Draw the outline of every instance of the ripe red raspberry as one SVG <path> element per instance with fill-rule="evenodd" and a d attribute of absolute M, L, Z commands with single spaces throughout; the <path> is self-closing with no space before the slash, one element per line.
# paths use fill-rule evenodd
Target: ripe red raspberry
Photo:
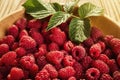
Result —
<path fill-rule="evenodd" d="M 19 43 L 18 42 L 14 42 L 12 46 L 10 47 L 12 51 L 13 51 L 19 47 Z"/>
<path fill-rule="evenodd" d="M 24 48 L 27 49 L 31 49 L 36 47 L 36 43 L 34 39 L 33 39 L 29 36 L 24 36 L 20 39 L 19 44 L 19 46 Z"/>
<path fill-rule="evenodd" d="M 100 41 L 98 43 L 100 44 L 102 52 L 106 49 L 106 44 L 104 42 Z"/>
<path fill-rule="evenodd" d="M 100 71 L 96 68 L 89 68 L 86 72 L 85 74 L 87 79 L 88 80 L 98 80 L 100 76 Z"/>
<path fill-rule="evenodd" d="M 39 69 L 38 65 L 37 64 L 33 64 L 33 65 L 30 69 L 30 74 L 32 77 L 36 77 L 35 76 L 37 73 Z"/>
<path fill-rule="evenodd" d="M 49 44 L 48 47 L 49 51 L 52 51 L 59 50 L 59 48 L 58 44 L 57 44 L 53 42 Z"/>
<path fill-rule="evenodd" d="M 60 78 L 65 79 L 66 79 L 75 75 L 75 71 L 73 67 L 69 66 L 62 68 L 58 71 L 58 73 Z"/>
<path fill-rule="evenodd" d="M 105 73 L 109 73 L 109 68 L 107 64 L 100 60 L 95 60 L 94 62 L 93 60 L 92 66 L 96 68 L 100 71 L 101 74 Z"/>
<path fill-rule="evenodd" d="M 83 42 L 85 46 L 90 47 L 94 44 L 94 43 L 91 37 L 88 38 Z"/>
<path fill-rule="evenodd" d="M 117 57 L 117 63 L 119 66 L 120 68 L 120 53 Z"/>
<path fill-rule="evenodd" d="M 21 57 L 25 55 L 26 54 L 26 50 L 24 48 L 20 47 L 15 50 L 15 51 L 18 57 Z"/>
<path fill-rule="evenodd" d="M 2 40 L 4 41 L 2 42 L 9 45 L 9 47 L 12 46 L 13 42 L 14 44 L 15 39 L 12 35 L 9 35 L 5 36 Z"/>
<path fill-rule="evenodd" d="M 27 22 L 26 18 L 22 18 L 20 19 L 15 23 L 20 29 L 21 30 L 25 29 Z"/>
<path fill-rule="evenodd" d="M 120 53 L 120 39 L 116 38 L 114 38 L 110 41 L 110 45 L 113 51 L 116 56 Z"/>
<path fill-rule="evenodd" d="M 62 60 L 64 57 L 64 56 L 63 52 L 59 51 L 51 51 L 47 53 L 46 57 L 48 61 L 54 64 L 60 64 Z"/>
<path fill-rule="evenodd" d="M 73 65 L 75 61 L 71 55 L 66 55 L 63 59 L 63 65 L 66 66 L 73 66 Z"/>
<path fill-rule="evenodd" d="M 120 72 L 119 71 L 115 71 L 113 74 L 113 79 L 116 80 L 120 80 Z"/>
<path fill-rule="evenodd" d="M 12 37 L 17 38 L 19 33 L 19 30 L 17 26 L 15 25 L 11 25 L 13 26 L 10 26 L 8 30 L 8 34 L 14 36 Z"/>
<path fill-rule="evenodd" d="M 98 41 L 99 39 L 103 37 L 103 33 L 100 31 L 101 30 L 95 27 L 92 27 L 91 30 L 91 36 L 94 42 Z"/>
<path fill-rule="evenodd" d="M 6 44 L 0 44 L 0 57 L 4 54 L 8 52 L 9 50 L 9 46 Z"/>
<path fill-rule="evenodd" d="M 111 74 L 112 73 L 118 70 L 119 70 L 119 68 L 117 64 L 115 59 L 112 59 L 107 62 L 107 63 L 110 69 Z"/>
<path fill-rule="evenodd" d="M 83 70 L 84 68 L 85 70 L 89 68 L 90 67 L 93 60 L 92 59 L 90 56 L 86 56 L 82 59 L 81 64 L 83 66 Z"/>
<path fill-rule="evenodd" d="M 41 56 L 44 56 L 47 52 L 47 48 L 46 44 L 41 44 L 39 48 L 39 51 L 35 53 L 34 57 L 35 56 L 37 58 Z"/>
<path fill-rule="evenodd" d="M 25 70 L 26 69 L 30 70 L 34 63 L 35 63 L 35 59 L 34 56 L 30 55 L 26 55 L 28 56 L 23 56 L 20 60 L 21 68 L 22 66 Z"/>
<path fill-rule="evenodd" d="M 1 57 L 1 62 L 6 65 L 13 65 L 14 62 L 16 58 L 17 57 L 16 52 L 12 51 L 10 51 L 8 52 Z"/>
<path fill-rule="evenodd" d="M 24 78 L 24 74 L 22 69 L 16 67 L 12 67 L 12 68 L 9 75 L 10 80 L 20 80 Z"/>
<path fill-rule="evenodd" d="M 28 32 L 24 29 L 20 31 L 22 32 L 19 33 L 19 39 L 23 37 L 24 36 L 28 36 Z"/>
<path fill-rule="evenodd" d="M 74 44 L 70 41 L 68 41 L 64 43 L 64 47 L 63 45 L 65 51 L 70 52 L 71 52 L 73 47 L 74 47 Z"/>
<path fill-rule="evenodd" d="M 58 74 L 58 73 L 54 66 L 50 64 L 46 64 L 43 69 L 46 69 L 50 75 L 51 78 L 57 78 Z"/>
<path fill-rule="evenodd" d="M 113 80 L 113 78 L 108 74 L 102 74 L 102 77 L 101 75 L 100 80 Z"/>
<path fill-rule="evenodd" d="M 44 69 L 42 70 L 36 74 L 35 79 L 36 80 L 50 80 L 50 75 L 46 69 Z"/>
<path fill-rule="evenodd" d="M 31 19 L 33 20 L 29 20 L 28 25 L 29 28 L 41 28 L 41 21 L 37 19 L 38 20 L 34 19 Z"/>
<path fill-rule="evenodd" d="M 43 36 L 40 34 L 41 33 L 33 29 L 31 29 L 30 32 L 31 37 L 36 41 L 38 45 L 41 45 L 44 41 L 44 40 Z"/>
<path fill-rule="evenodd" d="M 57 78 L 53 78 L 55 79 L 51 79 L 54 80 L 61 80 Z"/>
<path fill-rule="evenodd" d="M 110 60 L 109 59 L 105 54 L 99 54 L 101 55 L 97 58 L 100 60 L 106 63 Z"/>
<path fill-rule="evenodd" d="M 106 44 L 109 45 L 110 40 L 112 40 L 114 38 L 113 35 L 106 35 L 103 39 Z"/>
<path fill-rule="evenodd" d="M 40 70 L 48 63 L 45 56 L 41 56 L 37 58 L 37 65 L 38 65 Z"/>
<path fill-rule="evenodd" d="M 101 47 L 102 46 L 98 43 L 94 44 L 90 47 L 89 53 L 92 58 L 97 59 L 100 55 L 101 51 L 102 53 Z"/>
<path fill-rule="evenodd" d="M 53 33 L 50 35 L 50 40 L 53 42 L 57 43 L 59 46 L 63 45 L 66 40 L 66 36 L 65 32 L 62 31 L 58 28 L 54 28 L 54 30 L 53 28 L 51 32 Z"/>
<path fill-rule="evenodd" d="M 68 78 L 68 80 L 76 80 L 76 78 L 75 77 L 72 77 Z"/>
<path fill-rule="evenodd" d="M 82 59 L 82 57 L 83 59 L 86 54 L 85 48 L 81 46 L 75 46 L 74 48 L 73 46 L 72 53 L 73 58 L 74 58 L 78 61 Z"/>
<path fill-rule="evenodd" d="M 76 79 L 80 79 L 82 75 L 83 71 L 83 68 L 81 64 L 77 62 L 76 61 L 73 65 L 74 70 L 76 71 L 75 75 Z"/>

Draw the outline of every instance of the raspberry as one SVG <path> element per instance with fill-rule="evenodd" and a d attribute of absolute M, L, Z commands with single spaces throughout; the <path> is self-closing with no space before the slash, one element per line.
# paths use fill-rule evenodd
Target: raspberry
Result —
<path fill-rule="evenodd" d="M 33 30 L 35 29 L 32 30 L 31 28 L 30 34 L 32 38 L 36 41 L 38 45 L 42 44 L 44 42 L 44 38 L 43 37 L 40 33 L 40 32 Z"/>
<path fill-rule="evenodd" d="M 27 49 L 31 49 L 36 47 L 36 43 L 35 40 L 28 36 L 24 36 L 20 39 L 19 44 L 19 46 L 24 48 Z"/>
<path fill-rule="evenodd" d="M 63 58 L 63 62 L 64 66 L 73 66 L 73 65 L 75 61 L 72 57 L 71 55 L 67 55 Z"/>
<path fill-rule="evenodd" d="M 39 69 L 38 65 L 34 64 L 33 65 L 30 69 L 30 72 L 31 76 L 35 77 L 35 76 L 37 73 Z"/>
<path fill-rule="evenodd" d="M 46 57 L 45 56 L 41 56 L 37 58 L 37 63 L 40 69 L 40 70 L 47 64 Z"/>
<path fill-rule="evenodd" d="M 41 28 L 41 21 L 40 20 L 32 19 L 33 20 L 29 20 L 28 25 L 29 28 Z"/>
<path fill-rule="evenodd" d="M 120 53 L 117 57 L 117 63 L 119 66 L 120 68 Z"/>
<path fill-rule="evenodd" d="M 10 75 L 10 80 L 20 80 L 24 78 L 24 74 L 22 69 L 15 67 L 13 67 L 10 72 L 9 77 Z"/>
<path fill-rule="evenodd" d="M 1 57 L 2 64 L 3 63 L 6 65 L 12 65 L 14 61 L 15 60 L 17 55 L 16 56 L 16 52 L 12 51 L 10 51 L 8 52 Z"/>
<path fill-rule="evenodd" d="M 64 43 L 64 47 L 63 45 L 65 51 L 70 52 L 71 52 L 73 47 L 74 47 L 74 44 L 70 41 L 68 41 Z"/>
<path fill-rule="evenodd" d="M 104 41 L 108 46 L 111 39 L 112 40 L 114 37 L 111 35 L 107 35 L 104 37 Z"/>
<path fill-rule="evenodd" d="M 97 58 L 100 60 L 106 63 L 108 62 L 109 58 L 104 54 L 99 54 L 101 55 Z"/>
<path fill-rule="evenodd" d="M 108 74 L 102 74 L 102 77 L 101 75 L 100 80 L 113 80 L 113 78 Z"/>
<path fill-rule="evenodd" d="M 15 39 L 12 35 L 9 35 L 5 36 L 2 40 L 4 41 L 2 42 L 9 45 L 9 47 L 14 43 Z"/>
<path fill-rule="evenodd" d="M 51 51 L 49 52 L 48 52 L 46 56 L 48 61 L 54 64 L 60 64 L 62 60 L 64 57 L 64 56 L 63 52 L 59 51 Z"/>
<path fill-rule="evenodd" d="M 98 80 L 100 76 L 100 71 L 96 68 L 89 68 L 86 72 L 85 74 L 87 79 L 88 80 Z"/>
<path fill-rule="evenodd" d="M 113 79 L 116 80 L 120 80 L 120 72 L 119 71 L 115 71 L 113 74 Z"/>
<path fill-rule="evenodd" d="M 108 61 L 108 65 L 110 69 L 111 74 L 112 73 L 120 69 L 118 68 L 120 67 L 118 67 L 116 62 L 115 59 L 112 59 Z"/>
<path fill-rule="evenodd" d="M 68 80 L 76 80 L 76 78 L 75 77 L 72 77 L 68 78 Z"/>
<path fill-rule="evenodd" d="M 72 53 L 73 58 L 74 58 L 78 61 L 82 59 L 82 57 L 83 59 L 86 54 L 86 52 L 84 48 L 85 47 L 79 46 L 75 46 L 74 48 L 73 46 Z"/>
<path fill-rule="evenodd" d="M 11 67 L 9 66 L 0 66 L 0 74 L 2 74 L 3 79 L 0 80 L 4 80 L 4 78 L 6 78 L 9 73 L 11 69 Z"/>
<path fill-rule="evenodd" d="M 39 50 L 36 54 L 35 52 L 35 56 L 36 58 L 40 56 L 44 56 L 47 52 L 46 46 L 47 47 L 45 44 L 41 44 L 43 45 L 40 45 Z"/>
<path fill-rule="evenodd" d="M 31 68 L 35 62 L 35 60 L 33 56 L 31 55 L 26 55 L 28 56 L 23 56 L 20 60 L 20 62 L 21 66 L 25 69 L 29 69 L 27 70 L 31 69 Z"/>
<path fill-rule="evenodd" d="M 26 18 L 22 18 L 20 19 L 15 23 L 20 29 L 21 30 L 25 29 L 27 22 Z"/>
<path fill-rule="evenodd" d="M 95 27 L 92 27 L 91 30 L 91 36 L 94 42 L 98 41 L 99 39 L 103 37 L 103 33 L 100 31 L 101 30 Z"/>
<path fill-rule="evenodd" d="M 75 75 L 76 79 L 80 79 L 81 75 L 82 77 L 83 70 L 82 65 L 80 63 L 76 62 L 75 62 L 73 66 L 74 70 L 76 71 Z"/>
<path fill-rule="evenodd" d="M 24 48 L 20 47 L 15 50 L 15 51 L 18 57 L 21 57 L 25 55 L 26 54 L 26 50 Z"/>
<path fill-rule="evenodd" d="M 66 40 L 66 36 L 65 32 L 64 32 L 57 28 L 53 28 L 55 29 L 52 29 L 52 34 L 50 36 L 50 40 L 53 42 L 57 43 L 59 46 L 63 45 Z"/>
<path fill-rule="evenodd" d="M 51 78 L 57 78 L 58 74 L 57 69 L 56 71 L 55 67 L 50 64 L 46 64 L 43 69 L 46 69 L 50 75 Z"/>
<path fill-rule="evenodd" d="M 13 26 L 10 26 L 8 30 L 8 34 L 14 36 L 12 37 L 17 38 L 18 34 L 19 34 L 19 30 L 17 26 L 15 25 L 11 25 Z"/>
<path fill-rule="evenodd" d="M 110 45 L 112 49 L 116 56 L 120 53 L 120 39 L 116 38 L 114 38 L 110 41 Z"/>
<path fill-rule="evenodd" d="M 57 44 L 53 42 L 48 45 L 48 49 L 51 51 L 59 50 L 59 48 L 58 44 Z"/>
<path fill-rule="evenodd" d="M 90 56 L 86 56 L 82 59 L 81 64 L 85 70 L 89 68 L 90 67 L 93 60 L 92 59 Z"/>
<path fill-rule="evenodd" d="M 24 36 L 28 36 L 28 32 L 24 29 L 25 30 L 21 30 L 21 32 L 19 34 L 19 39 L 23 37 Z"/>
<path fill-rule="evenodd" d="M 100 44 L 102 52 L 103 51 L 104 51 L 106 47 L 105 43 L 101 41 L 97 42 Z"/>
<path fill-rule="evenodd" d="M 100 60 L 95 60 L 92 65 L 93 67 L 97 68 L 100 72 L 101 74 L 105 73 L 109 73 L 109 68 L 107 64 Z"/>
<path fill-rule="evenodd" d="M 9 50 L 9 46 L 6 44 L 0 44 L 0 57 L 4 54 L 8 52 Z"/>
<path fill-rule="evenodd" d="M 59 75 L 60 78 L 65 79 L 71 77 L 75 75 L 75 71 L 73 67 L 69 66 L 68 66 L 64 68 L 62 68 L 58 71 Z"/>
<path fill-rule="evenodd" d="M 19 47 L 19 43 L 18 42 L 14 42 L 12 46 L 10 47 L 12 51 L 13 49 L 13 51 Z"/>
<path fill-rule="evenodd" d="M 61 80 L 57 78 L 53 78 L 55 79 L 51 79 L 54 80 Z"/>
<path fill-rule="evenodd" d="M 83 42 L 85 46 L 90 47 L 94 44 L 94 43 L 91 37 L 88 38 Z"/>
<path fill-rule="evenodd" d="M 37 74 L 35 78 L 35 80 L 50 80 L 50 75 L 46 69 L 44 69 L 39 72 Z"/>
<path fill-rule="evenodd" d="M 91 57 L 95 59 L 99 57 L 101 52 L 102 52 L 101 47 L 102 46 L 98 43 L 95 44 L 90 47 L 89 53 Z"/>

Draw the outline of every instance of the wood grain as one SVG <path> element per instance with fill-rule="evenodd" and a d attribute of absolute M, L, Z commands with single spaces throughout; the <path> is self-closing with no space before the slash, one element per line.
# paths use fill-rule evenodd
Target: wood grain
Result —
<path fill-rule="evenodd" d="M 120 11 L 119 6 L 120 8 L 120 0 L 80 0 L 80 2 L 78 4 L 80 5 L 86 2 L 90 2 L 100 7 L 104 8 L 105 12 L 105 14 L 106 14 L 110 17 L 114 19 L 112 20 L 118 21 L 116 22 L 120 23 Z M 18 9 L 19 6 L 27 0 L 0 0 L 0 18 L 4 17 L 5 16 Z M 54 2 L 65 3 L 70 1 L 72 0 L 45 0 L 43 1 L 50 2 Z"/>

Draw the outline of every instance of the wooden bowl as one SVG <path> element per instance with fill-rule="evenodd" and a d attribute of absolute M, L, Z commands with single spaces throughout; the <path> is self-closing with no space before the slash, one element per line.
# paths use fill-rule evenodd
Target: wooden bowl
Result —
<path fill-rule="evenodd" d="M 106 35 L 112 35 L 118 38 L 120 38 L 120 25 L 118 25 L 118 23 L 114 21 L 106 15 L 102 15 L 104 16 L 90 17 L 91 21 L 91 25 L 99 28 L 99 30 L 100 28 L 102 32 Z M 22 6 L 21 8 L 20 8 L 16 11 L 3 18 L 4 19 L 0 20 L 0 38 L 3 38 L 5 34 L 6 29 L 8 29 L 10 25 L 12 25 L 15 21 L 24 16 L 25 10 Z"/>

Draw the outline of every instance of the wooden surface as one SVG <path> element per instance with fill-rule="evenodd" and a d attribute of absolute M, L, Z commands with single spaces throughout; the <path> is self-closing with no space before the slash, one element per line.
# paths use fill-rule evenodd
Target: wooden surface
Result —
<path fill-rule="evenodd" d="M 119 24 L 120 22 L 120 8 L 119 10 L 120 4 L 120 0 L 80 0 L 79 5 L 84 3 L 85 2 L 90 2 L 96 5 L 104 8 L 105 12 L 105 14 L 106 14 L 114 20 L 118 22 Z M 14 11 L 18 9 L 18 7 L 26 0 L 0 0 L 0 19 L 1 19 L 5 16 Z M 50 2 L 54 2 L 65 3 L 70 1 L 72 0 L 45 0 L 43 1 Z"/>

